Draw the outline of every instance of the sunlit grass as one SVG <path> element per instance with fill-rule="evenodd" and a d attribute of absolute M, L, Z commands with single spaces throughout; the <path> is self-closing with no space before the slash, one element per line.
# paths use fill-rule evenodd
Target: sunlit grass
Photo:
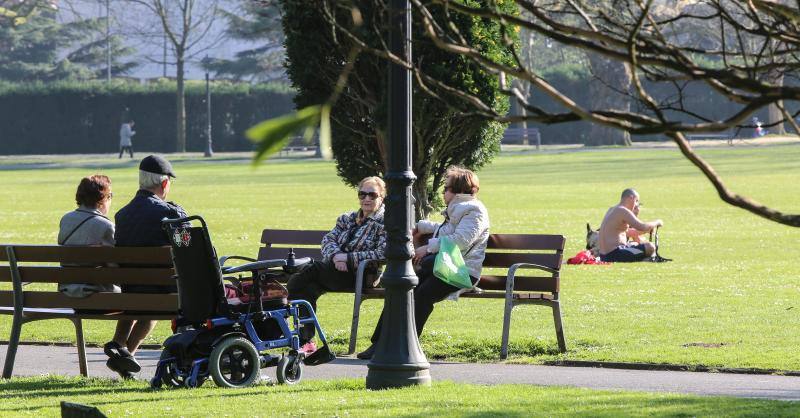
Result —
<path fill-rule="evenodd" d="M 800 342 L 796 327 L 800 286 L 796 265 L 798 229 L 773 223 L 722 203 L 711 186 L 676 150 L 622 150 L 504 155 L 480 172 L 481 198 L 489 209 L 493 232 L 566 234 L 568 257 L 583 249 L 586 222 L 597 225 L 606 209 L 616 202 L 623 187 L 637 187 L 645 204 L 641 217 L 665 219 L 661 237 L 662 254 L 676 260 L 672 263 L 599 266 L 564 266 L 561 297 L 569 353 L 558 355 L 551 313 L 546 307 L 524 306 L 513 310 L 510 362 L 536 362 L 559 359 L 600 360 L 800 370 L 800 357 L 793 354 Z M 330 229 L 339 213 L 356 208 L 355 192 L 340 182 L 333 163 L 316 161 L 270 161 L 255 169 L 247 162 L 187 159 L 174 162 L 178 177 L 171 197 L 191 212 L 207 219 L 218 253 L 255 256 L 263 228 Z M 56 163 L 55 168 L 0 170 L 4 198 L 0 203 L 0 242 L 55 243 L 59 216 L 73 208 L 74 191 L 80 177 L 100 170 L 113 179 L 116 211 L 136 192 L 136 166 L 110 159 Z M 800 145 L 702 150 L 733 190 L 789 213 L 798 213 Z M 438 304 L 421 339 L 427 356 L 438 359 L 497 361 L 503 312 L 501 301 L 466 300 Z M 319 307 L 322 323 L 340 353 L 346 348 L 353 297 L 346 295 L 323 295 Z M 25 324 L 23 340 L 74 341 L 68 322 L 49 321 Z M 364 303 L 358 348 L 365 348 L 382 304 L 375 300 Z M 110 337 L 113 323 L 89 320 L 85 325 L 88 341 L 102 343 Z M 147 342 L 158 343 L 170 333 L 166 324 L 161 324 Z M 8 335 L 10 318 L 0 317 L 0 335 Z M 14 163 L 3 160 L 0 168 Z"/>
<path fill-rule="evenodd" d="M 661 416 L 797 416 L 800 412 L 800 404 L 792 402 L 595 390 L 524 385 L 507 385 L 485 386 L 437 382 L 431 387 L 417 387 L 376 392 L 365 390 L 363 380 L 306 381 L 296 386 L 260 386 L 244 389 L 221 389 L 208 382 L 203 388 L 150 391 L 144 382 L 122 382 L 109 380 L 55 377 L 36 377 L 0 382 L 0 390 L 4 395 L 0 405 L 0 416 L 60 416 L 60 401 L 95 406 L 109 417 L 138 416 L 349 416 L 362 417 L 385 416 L 500 416 L 519 417 L 542 416 L 642 417 Z"/>

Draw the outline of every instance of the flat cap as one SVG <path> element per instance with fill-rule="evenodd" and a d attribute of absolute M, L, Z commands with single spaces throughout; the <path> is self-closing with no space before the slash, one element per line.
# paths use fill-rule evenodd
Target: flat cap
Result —
<path fill-rule="evenodd" d="M 174 178 L 176 177 L 172 170 L 171 164 L 165 159 L 159 156 L 155 155 L 149 155 L 140 162 L 139 169 L 143 171 L 156 174 L 167 175 Z"/>

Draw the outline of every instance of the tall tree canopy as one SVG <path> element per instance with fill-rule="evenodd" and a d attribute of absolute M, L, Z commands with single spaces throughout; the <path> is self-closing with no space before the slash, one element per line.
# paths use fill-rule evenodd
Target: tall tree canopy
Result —
<path fill-rule="evenodd" d="M 38 7 L 27 14 L 24 24 L 12 25 L 0 25 L 0 79 L 11 81 L 49 81 L 67 79 L 92 79 L 105 72 L 106 66 L 106 41 L 97 37 L 105 24 L 103 18 L 77 19 L 69 22 L 61 23 L 56 18 L 57 9 L 47 7 Z M 114 35 L 110 40 L 112 60 L 112 73 L 124 73 L 135 66 L 134 63 L 123 61 L 125 57 L 133 52 L 131 48 L 123 46 L 121 39 Z"/>
<path fill-rule="evenodd" d="M 449 80 L 439 77 L 428 84 L 442 88 L 453 87 L 454 95 L 476 115 L 504 122 L 526 120 L 552 124 L 583 120 L 633 134 L 664 134 L 676 143 L 685 157 L 701 170 L 724 201 L 770 220 L 792 226 L 800 226 L 800 215 L 788 214 L 731 191 L 708 163 L 693 151 L 684 134 L 699 132 L 718 132 L 734 126 L 749 127 L 753 113 L 767 106 L 773 106 L 782 117 L 772 124 L 787 122 L 799 133 L 795 118 L 799 113 L 800 87 L 797 82 L 800 44 L 800 7 L 797 2 L 760 0 L 741 1 L 719 0 L 514 0 L 515 5 L 526 12 L 521 14 L 500 7 L 498 2 L 479 3 L 468 0 L 410 0 L 419 24 L 424 27 L 427 38 L 443 50 L 467 58 L 471 64 L 500 75 L 502 91 L 526 109 L 525 115 L 508 115 L 470 90 L 452 86 Z M 480 44 L 451 32 L 451 25 L 466 18 L 494 22 L 502 33 L 514 33 L 523 28 L 549 38 L 563 48 L 575 49 L 602 57 L 630 75 L 630 86 L 618 94 L 628 95 L 630 108 L 616 108 L 583 106 L 540 75 L 537 69 L 521 60 L 515 43 L 505 42 L 503 56 L 509 52 L 515 57 L 511 64 L 487 55 Z M 740 106 L 730 113 L 689 100 L 699 86 Z M 561 107 L 553 112 L 541 103 L 529 100 L 510 82 L 514 78 L 525 80 L 534 88 Z M 668 94 L 658 93 L 655 87 L 672 89 Z M 418 73 L 426 71 L 417 63 L 406 63 L 415 66 Z M 445 7 L 450 13 L 436 13 Z"/>
<path fill-rule="evenodd" d="M 259 44 L 256 47 L 239 51 L 233 59 L 210 58 L 202 63 L 206 69 L 214 72 L 217 77 L 230 77 L 236 80 L 246 80 L 254 82 L 260 82 L 276 80 L 285 77 L 283 62 L 285 54 L 283 46 L 284 38 L 280 23 L 280 10 L 278 6 L 268 1 L 257 2 L 250 0 L 245 0 L 238 9 L 226 10 L 221 10 L 221 14 L 228 20 L 227 34 L 230 38 Z"/>
<path fill-rule="evenodd" d="M 381 51 L 388 41 L 387 31 L 388 7 L 385 0 L 350 1 L 314 0 L 281 0 L 288 74 L 297 91 L 296 104 L 301 107 L 323 103 L 330 97 L 340 76 L 348 64 L 353 65 L 345 86 L 331 113 L 333 151 L 339 175 L 352 186 L 367 175 L 383 175 L 387 169 L 387 91 L 388 63 L 373 52 Z M 504 125 L 468 111 L 468 107 L 452 97 L 453 89 L 427 85 L 425 79 L 417 78 L 414 85 L 412 140 L 413 170 L 417 177 L 413 190 L 418 218 L 426 216 L 438 202 L 436 191 L 441 186 L 446 168 L 455 164 L 477 169 L 487 163 L 499 150 Z M 466 57 L 437 48 L 424 34 L 422 20 L 417 15 L 413 29 L 413 66 L 422 69 L 424 76 L 441 80 L 449 86 L 474 94 L 494 112 L 506 114 L 509 101 L 500 92 L 499 77 Z M 516 33 L 504 33 L 499 22 L 462 15 L 453 17 L 452 26 L 447 29 L 449 35 L 461 37 L 480 49 L 482 56 L 511 65 L 512 57 L 504 42 L 516 42 Z M 476 6 L 495 5 L 507 13 L 514 13 L 515 7 L 511 0 L 469 1 Z M 444 16 L 447 10 L 437 6 L 429 10 L 435 15 Z"/>

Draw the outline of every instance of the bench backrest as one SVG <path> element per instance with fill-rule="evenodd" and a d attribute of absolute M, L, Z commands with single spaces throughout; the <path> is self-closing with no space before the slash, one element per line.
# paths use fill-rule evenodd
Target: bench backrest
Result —
<path fill-rule="evenodd" d="M 297 258 L 310 257 L 316 260 L 321 260 L 321 253 L 320 249 L 322 238 L 329 231 L 305 230 L 285 230 L 266 229 L 262 232 L 261 241 L 264 246 L 259 249 L 258 260 L 287 258 L 286 257 L 290 248 L 294 248 L 294 253 Z"/>
<path fill-rule="evenodd" d="M 520 270 L 515 280 L 515 290 L 524 291 L 559 292 L 559 273 L 562 263 L 565 236 L 559 235 L 499 234 L 492 234 L 488 241 L 486 257 L 483 264 L 484 268 L 500 268 L 507 269 L 515 263 L 528 263 L 541 265 L 556 270 L 553 274 L 535 270 Z M 259 259 L 284 258 L 289 248 L 293 248 L 297 257 L 311 257 L 315 259 L 321 259 L 320 242 L 327 231 L 279 230 L 266 229 L 262 233 L 261 241 L 264 246 L 259 250 Z M 481 279 L 480 287 L 487 290 L 505 290 L 506 275 L 488 275 L 484 274 Z M 535 275 L 522 275 L 526 272 L 537 271 Z"/>
<path fill-rule="evenodd" d="M 143 294 L 133 293 L 119 294 L 100 292 L 85 298 L 71 298 L 57 292 L 57 284 L 81 283 L 129 285 L 175 285 L 174 274 L 169 247 L 104 247 L 37 245 L 0 245 L 0 282 L 13 282 L 14 271 L 19 272 L 19 281 L 24 282 L 54 284 L 50 290 L 38 290 L 25 286 L 21 301 L 25 308 L 61 308 L 141 311 L 167 313 L 177 312 L 178 301 L 176 294 Z M 0 306 L 15 306 L 15 297 L 13 290 L 2 290 L 0 294 Z M 62 263 L 83 266 L 61 266 Z"/>

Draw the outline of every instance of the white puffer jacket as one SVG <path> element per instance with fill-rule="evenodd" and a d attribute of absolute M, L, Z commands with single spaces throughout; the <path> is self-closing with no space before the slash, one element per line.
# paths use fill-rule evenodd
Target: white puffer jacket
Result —
<path fill-rule="evenodd" d="M 464 194 L 456 194 L 444 212 L 445 222 L 441 224 L 425 220 L 418 221 L 417 230 L 423 234 L 435 234 L 428 242 L 428 252 L 437 253 L 440 247 L 439 237 L 447 236 L 457 244 L 461 250 L 465 263 L 469 269 L 470 275 L 475 278 L 480 278 L 482 266 L 489 236 L 489 216 L 486 208 L 474 195 Z"/>

